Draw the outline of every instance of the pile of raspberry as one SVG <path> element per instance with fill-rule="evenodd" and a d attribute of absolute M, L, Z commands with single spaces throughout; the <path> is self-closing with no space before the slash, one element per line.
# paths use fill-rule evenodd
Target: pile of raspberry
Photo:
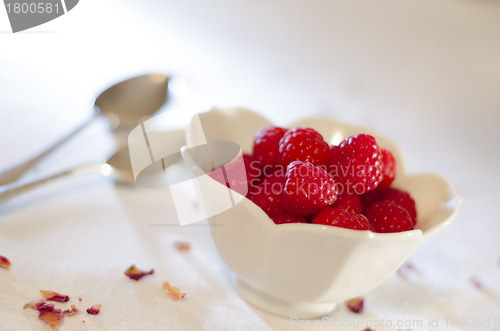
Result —
<path fill-rule="evenodd" d="M 361 133 L 344 139 L 339 145 L 329 145 L 320 133 L 311 128 L 296 127 L 292 129 L 270 126 L 259 131 L 254 138 L 253 154 L 244 156 L 248 188 L 247 197 L 261 208 L 276 224 L 293 223 L 309 223 L 334 226 L 358 230 L 368 230 L 381 233 L 408 231 L 414 229 L 417 219 L 415 203 L 409 193 L 391 186 L 396 176 L 396 161 L 391 151 L 380 147 L 373 136 Z"/>

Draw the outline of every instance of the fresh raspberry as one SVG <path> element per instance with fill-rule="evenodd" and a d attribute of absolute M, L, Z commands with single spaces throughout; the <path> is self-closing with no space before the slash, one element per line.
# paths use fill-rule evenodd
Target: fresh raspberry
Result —
<path fill-rule="evenodd" d="M 256 186 L 261 180 L 261 173 L 260 169 L 261 167 L 260 162 L 255 159 L 253 155 L 245 154 L 243 154 L 243 158 L 244 162 L 246 175 L 248 186 L 248 192 L 250 193 Z"/>
<path fill-rule="evenodd" d="M 382 200 L 386 201 L 390 201 L 406 209 L 410 216 L 413 226 L 416 224 L 417 218 L 417 213 L 415 203 L 411 196 L 408 192 L 397 189 L 391 188 L 382 194 Z"/>
<path fill-rule="evenodd" d="M 339 150 L 334 149 L 336 156 L 337 164 L 331 164 L 330 172 L 336 180 L 343 185 L 343 189 L 351 193 L 362 194 L 375 189 L 382 179 L 383 175 L 382 170 L 381 154 L 380 149 L 374 137 L 366 134 L 360 134 L 344 139 L 339 146 Z"/>
<path fill-rule="evenodd" d="M 383 177 L 377 188 L 380 190 L 384 191 L 388 189 L 394 180 L 396 176 L 396 164 L 397 166 L 396 160 L 392 153 L 386 149 L 381 149 L 381 161 L 383 165 L 382 171 L 383 173 Z"/>
<path fill-rule="evenodd" d="M 286 212 L 298 216 L 307 216 L 314 215 L 322 209 L 331 205 L 335 202 L 338 192 L 338 187 L 330 174 L 324 170 L 308 162 L 294 161 L 288 166 L 285 178 L 286 180 L 283 193 L 282 202 L 283 207 Z"/>
<path fill-rule="evenodd" d="M 284 134 L 287 132 L 287 129 L 279 127 L 273 126 L 267 127 L 258 131 L 254 139 L 253 153 L 255 160 L 261 163 L 262 166 L 267 166 L 271 168 L 271 172 L 267 171 L 266 175 L 270 175 L 274 167 L 281 164 L 281 157 L 279 153 L 279 143 Z"/>
<path fill-rule="evenodd" d="M 363 209 L 362 212 L 364 215 L 368 209 L 373 202 L 381 200 L 383 193 L 377 189 L 370 191 L 361 195 L 359 195 Z"/>
<path fill-rule="evenodd" d="M 358 214 L 362 212 L 363 208 L 360 197 L 358 195 L 354 194 L 350 194 L 346 192 L 343 193 L 338 195 L 337 200 L 333 205 L 332 207 L 337 208 L 345 209 L 346 210 L 354 213 L 358 213 Z"/>
<path fill-rule="evenodd" d="M 298 223 L 308 223 L 306 219 L 302 217 L 295 216 L 287 214 L 280 214 L 278 215 L 277 215 L 272 218 L 275 224 Z"/>
<path fill-rule="evenodd" d="M 329 166 L 336 166 L 339 162 L 340 150 L 340 146 L 336 145 L 331 145 L 330 147 L 330 151 Z M 328 170 L 330 171 L 333 170 L 329 168 Z"/>
<path fill-rule="evenodd" d="M 220 167 L 209 173 L 209 176 L 220 183 L 243 195 L 247 195 L 250 193 L 260 180 L 260 170 L 258 164 L 251 155 L 243 154 L 242 156 L 225 165 L 224 166 L 225 175 Z M 243 160 L 243 165 L 241 162 L 241 157 Z"/>
<path fill-rule="evenodd" d="M 285 179 L 282 172 L 276 170 L 276 172 L 264 178 L 264 180 L 256 186 L 252 192 L 248 196 L 248 198 L 261 208 L 268 216 L 272 218 L 272 217 L 283 213 L 280 201 L 282 195 Z"/>
<path fill-rule="evenodd" d="M 366 216 L 376 232 L 383 233 L 399 232 L 413 230 L 413 226 L 408 212 L 403 208 L 390 201 L 375 201 L 369 208 L 366 214 Z"/>
<path fill-rule="evenodd" d="M 353 213 L 340 208 L 326 208 L 321 211 L 312 221 L 313 224 L 318 224 L 334 226 L 351 229 L 358 230 L 373 230 L 367 219 L 364 215 Z"/>
<path fill-rule="evenodd" d="M 322 135 L 313 129 L 309 128 L 302 128 L 298 127 L 287 131 L 280 141 L 279 146 L 279 152 L 281 156 L 281 162 L 283 167 L 287 167 L 291 162 L 296 161 L 308 162 L 313 164 L 316 166 L 325 166 L 328 164 L 330 157 L 330 147 L 324 140 Z"/>

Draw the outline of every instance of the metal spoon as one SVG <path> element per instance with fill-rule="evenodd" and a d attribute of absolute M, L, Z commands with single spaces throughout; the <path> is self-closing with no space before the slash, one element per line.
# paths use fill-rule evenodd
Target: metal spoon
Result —
<path fill-rule="evenodd" d="M 128 147 L 124 146 L 114 154 L 104 163 L 92 163 L 81 165 L 25 184 L 13 183 L 0 186 L 0 202 L 59 178 L 66 177 L 88 173 L 98 173 L 103 176 L 113 179 L 116 182 L 122 184 L 135 184 L 135 180 L 131 165 Z M 180 152 L 177 158 L 171 161 L 174 166 L 170 166 L 161 174 L 171 178 L 175 183 L 175 180 L 181 181 L 190 178 L 190 170 L 184 164 Z M 175 130 L 162 133 L 166 140 L 169 141 L 169 148 L 173 151 L 179 151 L 185 144 L 185 134 L 184 130 Z M 154 182 L 159 182 L 158 178 L 162 179 L 158 176 Z"/>
<path fill-rule="evenodd" d="M 106 177 L 112 178 L 118 182 L 125 183 L 133 183 L 134 181 L 133 175 L 127 166 L 122 164 L 119 160 L 120 151 L 119 151 L 109 158 L 106 163 L 94 163 L 78 166 L 49 176 L 26 184 L 13 183 L 1 186 L 0 187 L 0 201 L 6 200 L 24 192 L 61 177 L 66 177 L 86 173 L 97 172 Z"/>
<path fill-rule="evenodd" d="M 15 181 L 42 159 L 90 124 L 97 118 L 104 115 L 109 121 L 112 128 L 116 131 L 125 131 L 121 129 L 130 129 L 157 111 L 165 103 L 167 95 L 168 77 L 162 74 L 155 73 L 140 76 L 129 79 L 112 86 L 99 95 L 94 104 L 94 115 L 87 121 L 63 138 L 34 157 L 26 161 L 0 173 L 0 185 L 8 184 Z"/>

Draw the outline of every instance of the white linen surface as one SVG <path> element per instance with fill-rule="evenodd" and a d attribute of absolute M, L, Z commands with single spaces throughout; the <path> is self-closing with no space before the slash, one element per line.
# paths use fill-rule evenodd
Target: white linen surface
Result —
<path fill-rule="evenodd" d="M 426 241 L 409 259 L 416 268 L 403 277 L 396 274 L 365 296 L 365 312 L 359 315 L 349 312 L 343 304 L 323 319 L 303 321 L 274 316 L 244 302 L 233 289 L 230 274 L 218 256 L 205 223 L 182 227 L 162 225 L 172 211 L 162 190 L 118 186 L 94 173 L 60 180 L 0 204 L 0 253 L 13 261 L 11 270 L 0 269 L 0 330 L 49 330 L 33 310 L 22 310 L 23 303 L 40 298 L 39 288 L 68 294 L 83 313 L 65 319 L 59 330 L 286 330 L 290 329 L 383 330 L 500 330 L 500 263 L 498 190 L 500 186 L 498 140 L 499 107 L 500 7 L 496 1 L 434 1 L 405 2 L 393 0 L 370 2 L 346 1 L 235 1 L 224 0 L 149 1 L 83 0 L 65 16 L 23 33 L 11 34 L 6 15 L 0 17 L 0 169 L 5 169 L 37 153 L 89 116 L 96 93 L 115 81 L 141 73 L 156 71 L 172 74 L 172 99 L 167 105 L 181 128 L 191 113 L 213 106 L 241 106 L 256 110 L 282 126 L 304 116 L 319 114 L 367 127 L 395 141 L 403 153 L 409 173 L 431 171 L 448 178 L 464 201 L 455 222 Z M 103 160 L 115 149 L 104 121 L 98 121 L 38 166 L 23 181 L 90 161 Z M 122 274 L 132 263 L 143 269 L 155 268 L 155 274 L 136 282 Z M 164 280 L 188 293 L 185 299 L 174 303 L 161 287 Z M 191 242 L 193 250 L 180 254 L 172 245 L 177 239 Z M 101 302 L 102 310 L 98 316 L 89 316 L 84 309 Z M 470 277 L 475 277 L 484 284 L 480 290 L 471 284 Z M 166 128 L 174 126 L 168 118 Z"/>

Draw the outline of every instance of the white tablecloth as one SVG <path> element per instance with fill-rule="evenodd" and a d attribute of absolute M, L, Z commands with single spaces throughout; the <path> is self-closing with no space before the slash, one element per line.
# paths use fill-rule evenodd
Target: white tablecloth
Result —
<path fill-rule="evenodd" d="M 4 169 L 33 155 L 89 116 L 94 97 L 110 83 L 140 73 L 156 71 L 172 74 L 172 100 L 164 108 L 176 114 L 174 122 L 161 123 L 166 128 L 184 126 L 189 114 L 216 106 L 242 106 L 256 110 L 282 126 L 304 115 L 321 114 L 370 128 L 396 141 L 405 156 L 408 172 L 436 171 L 452 182 L 464 201 L 456 221 L 423 244 L 410 259 L 415 268 L 404 277 L 395 275 L 365 296 L 365 311 L 357 316 L 342 305 L 322 320 L 302 321 L 275 316 L 245 303 L 232 288 L 230 273 L 218 256 L 204 223 L 183 227 L 161 225 L 170 212 L 161 191 L 147 188 L 118 186 L 94 173 L 61 180 L 0 204 L 0 253 L 12 261 L 11 270 L 0 269 L 0 330 L 46 330 L 50 328 L 37 319 L 36 311 L 22 309 L 23 303 L 40 298 L 39 288 L 68 294 L 81 310 L 101 302 L 103 311 L 97 316 L 82 314 L 65 318 L 60 330 L 171 330 L 320 329 L 361 330 L 368 326 L 375 330 L 500 330 L 500 263 L 498 190 L 500 186 L 498 138 L 500 69 L 500 6 L 495 2 L 438 1 L 402 2 L 257 1 L 193 0 L 180 2 L 168 1 L 82 1 L 65 16 L 23 33 L 11 34 L 6 15 L 0 13 L 0 169 Z M 23 180 L 27 180 L 88 161 L 103 160 L 113 152 L 113 143 L 104 121 L 98 121 L 38 166 Z M 132 263 L 143 269 L 154 268 L 156 273 L 135 283 L 122 274 Z M 186 299 L 174 303 L 160 287 L 165 280 L 187 292 Z M 193 250 L 180 254 L 172 245 L 177 239 L 191 242 Z M 478 289 L 469 282 L 472 276 L 481 281 L 483 288 Z"/>

